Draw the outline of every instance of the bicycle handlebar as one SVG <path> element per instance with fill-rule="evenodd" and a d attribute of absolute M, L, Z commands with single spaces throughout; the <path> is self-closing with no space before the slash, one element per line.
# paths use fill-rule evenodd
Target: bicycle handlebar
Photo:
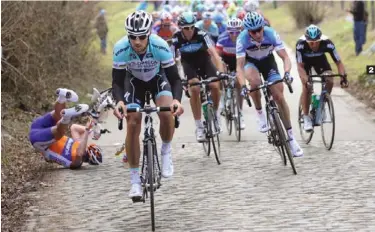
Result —
<path fill-rule="evenodd" d="M 327 77 L 341 77 L 345 78 L 346 76 L 345 75 L 337 74 L 331 74 L 327 75 L 308 75 L 308 76 L 313 78 L 314 77 L 326 78 Z"/>
<path fill-rule="evenodd" d="M 214 82 L 216 82 L 222 80 L 229 79 L 233 79 L 237 77 L 217 71 L 216 74 L 219 77 L 212 77 L 202 80 L 201 81 L 189 84 L 188 81 L 184 80 L 182 82 L 183 85 L 186 86 L 190 87 L 195 86 L 200 86 L 204 84 L 208 84 Z"/>
<path fill-rule="evenodd" d="M 143 113 L 149 114 L 155 112 L 164 112 L 171 111 L 170 107 L 147 107 L 143 108 L 137 107 L 135 108 L 127 108 L 127 113 L 136 112 L 141 112 L 139 113 L 145 112 Z M 180 123 L 178 115 L 174 117 L 175 121 L 175 128 L 178 128 Z M 123 119 L 119 119 L 118 122 L 118 129 L 121 130 L 123 129 Z M 123 109 L 121 108 L 120 107 L 119 111 L 122 115 L 123 113 Z M 174 111 L 178 110 L 177 109 L 177 106 L 174 106 Z"/>
<path fill-rule="evenodd" d="M 286 83 L 291 94 L 292 92 L 293 94 L 293 90 L 291 84 L 287 82 L 285 78 L 272 82 L 267 82 L 267 81 L 263 83 L 263 84 L 259 86 L 254 88 L 248 89 L 244 97 L 245 97 L 246 100 L 250 108 L 252 106 L 251 103 L 248 93 L 251 93 L 257 91 L 261 89 L 267 88 L 271 86 L 279 83 L 284 82 Z"/>

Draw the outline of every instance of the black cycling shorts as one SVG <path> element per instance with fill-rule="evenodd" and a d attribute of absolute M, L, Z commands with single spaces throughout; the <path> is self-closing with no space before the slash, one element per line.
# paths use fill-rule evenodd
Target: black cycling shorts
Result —
<path fill-rule="evenodd" d="M 245 69 L 249 68 L 253 68 L 257 70 L 258 72 L 262 74 L 264 80 L 266 80 L 270 82 L 273 82 L 282 79 L 279 73 L 278 69 L 277 64 L 273 55 L 274 54 L 272 54 L 267 57 L 261 60 L 249 59 L 247 59 L 247 63 L 245 65 Z"/>
<path fill-rule="evenodd" d="M 182 61 L 182 64 L 187 80 L 190 80 L 199 76 L 200 78 L 205 79 L 209 77 L 215 77 L 217 72 L 216 68 L 212 62 L 210 57 L 209 57 L 199 65 L 197 64 L 187 63 L 186 61 Z"/>
<path fill-rule="evenodd" d="M 228 71 L 231 72 L 235 72 L 236 70 L 236 57 L 234 56 L 230 56 L 222 55 L 222 58 L 224 62 L 228 67 Z"/>
<path fill-rule="evenodd" d="M 145 95 L 146 91 L 150 92 L 152 96 L 154 102 L 158 97 L 163 96 L 172 96 L 171 87 L 167 79 L 163 70 L 162 70 L 153 78 L 147 82 L 142 81 L 131 75 L 131 73 L 127 72 L 124 85 L 125 95 L 124 95 L 126 107 L 144 107 L 145 101 Z"/>
<path fill-rule="evenodd" d="M 307 74 L 312 74 L 311 71 L 312 68 L 314 68 L 315 72 L 319 75 L 325 72 L 326 71 L 332 71 L 331 67 L 328 61 L 325 55 L 318 58 L 320 59 L 315 59 L 308 63 L 304 63 L 304 68 Z"/>

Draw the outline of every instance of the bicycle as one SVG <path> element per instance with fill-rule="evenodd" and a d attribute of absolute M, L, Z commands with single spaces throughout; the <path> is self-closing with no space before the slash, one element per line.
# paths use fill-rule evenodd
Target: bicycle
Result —
<path fill-rule="evenodd" d="M 218 123 L 218 119 L 215 112 L 214 113 L 213 102 L 211 96 L 211 91 L 209 85 L 211 83 L 223 80 L 229 78 L 227 77 L 236 78 L 219 72 L 217 72 L 218 77 L 213 77 L 205 79 L 195 83 L 189 84 L 185 81 L 182 82 L 184 86 L 188 87 L 197 86 L 201 87 L 200 97 L 202 105 L 204 120 L 203 122 L 205 130 L 206 141 L 203 142 L 203 148 L 208 157 L 211 151 L 211 144 L 212 142 L 212 147 L 214 151 L 216 160 L 218 165 L 222 164 L 221 163 L 220 158 L 220 139 L 219 135 L 220 133 L 220 129 Z M 190 99 L 190 95 L 188 91 L 189 90 L 185 90 L 185 95 Z"/>
<path fill-rule="evenodd" d="M 236 138 L 239 143 L 241 139 L 241 133 L 240 106 L 238 101 L 237 103 L 237 95 L 238 97 L 237 89 L 235 85 L 236 83 L 236 79 L 234 78 L 229 78 L 228 76 L 228 82 L 223 81 L 223 85 L 225 90 L 224 93 L 224 115 L 226 123 L 226 127 L 229 135 L 233 134 L 232 133 L 232 129 L 234 126 L 235 134 Z M 234 72 L 227 74 L 232 77 L 237 75 Z"/>
<path fill-rule="evenodd" d="M 312 93 L 312 100 L 309 109 L 310 115 L 309 115 L 313 123 L 313 128 L 310 132 L 306 132 L 303 127 L 304 121 L 301 101 L 299 103 L 298 116 L 300 133 L 302 138 L 306 144 L 309 144 L 312 139 L 314 132 L 314 127 L 321 126 L 322 139 L 326 149 L 331 150 L 334 141 L 335 131 L 335 122 L 334 107 L 332 99 L 326 88 L 326 77 L 344 77 L 343 75 L 337 74 L 330 75 L 308 75 L 308 87 L 309 93 Z M 322 126 L 327 123 L 332 123 L 332 131 L 330 140 L 326 138 L 324 131 L 325 126 Z M 320 95 L 314 95 L 313 83 L 321 83 L 321 91 Z M 328 107 L 328 111 L 330 115 L 327 121 L 327 113 L 325 109 L 326 104 Z M 319 79 L 313 79 L 317 77 Z"/>
<path fill-rule="evenodd" d="M 158 155 L 153 125 L 153 119 L 150 113 L 158 112 L 162 112 L 171 111 L 170 107 L 151 107 L 150 104 L 151 93 L 147 91 L 145 95 L 145 106 L 142 108 L 128 108 L 127 111 L 128 113 L 135 112 L 145 113 L 146 115 L 144 119 L 145 126 L 144 128 L 143 149 L 142 167 L 141 176 L 141 180 L 143 191 L 142 197 L 136 197 L 132 198 L 133 203 L 140 202 L 145 203 L 146 198 L 150 197 L 151 217 L 152 231 L 155 231 L 155 226 L 154 193 L 161 185 L 161 170 Z M 120 119 L 118 125 L 118 129 L 122 131 L 123 125 L 123 121 L 124 120 Z M 179 118 L 175 116 L 175 128 L 179 128 Z"/>
<path fill-rule="evenodd" d="M 263 83 L 259 86 L 246 91 L 245 98 L 250 108 L 251 106 L 251 102 L 248 93 L 254 92 L 258 90 L 262 90 L 265 101 L 265 108 L 266 110 L 268 127 L 270 128 L 267 132 L 268 143 L 272 144 L 281 157 L 282 162 L 286 167 L 287 163 L 286 155 L 292 168 L 294 174 L 297 175 L 296 167 L 295 167 L 293 155 L 289 144 L 290 140 L 288 137 L 280 116 L 280 113 L 271 93 L 270 92 L 270 86 L 283 82 L 287 84 L 290 93 L 294 93 L 292 87 L 285 79 L 281 79 L 273 82 L 263 81 Z"/>

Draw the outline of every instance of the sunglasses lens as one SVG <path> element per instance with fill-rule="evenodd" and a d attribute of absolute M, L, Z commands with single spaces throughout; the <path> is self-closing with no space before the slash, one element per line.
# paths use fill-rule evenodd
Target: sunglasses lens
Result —
<path fill-rule="evenodd" d="M 184 30 L 193 30 L 194 26 L 190 26 L 188 27 L 183 27 Z"/>
<path fill-rule="evenodd" d="M 129 34 L 129 38 L 132 40 L 137 40 L 135 39 L 139 38 L 139 40 L 143 40 L 147 38 L 147 35 L 138 36 L 130 35 Z"/>

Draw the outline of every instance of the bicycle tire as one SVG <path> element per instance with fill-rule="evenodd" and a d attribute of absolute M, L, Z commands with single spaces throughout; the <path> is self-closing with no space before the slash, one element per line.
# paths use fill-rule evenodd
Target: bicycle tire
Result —
<path fill-rule="evenodd" d="M 220 131 L 215 122 L 215 118 L 217 120 L 215 116 L 215 114 L 212 105 L 208 105 L 207 107 L 208 121 L 210 121 L 211 127 L 210 139 L 212 143 L 212 147 L 214 152 L 217 163 L 219 165 L 221 164 L 220 157 L 220 142 L 219 135 Z M 215 140 L 218 143 L 216 144 L 215 145 Z"/>
<path fill-rule="evenodd" d="M 325 93 L 325 94 L 323 97 L 323 99 L 321 107 L 321 118 L 324 118 L 322 117 L 323 115 L 324 105 L 327 104 L 328 104 L 329 111 L 331 115 L 330 116 L 332 123 L 332 136 L 330 141 L 326 141 L 324 130 L 324 123 L 322 119 L 321 122 L 321 129 L 322 139 L 325 146 L 327 150 L 331 150 L 332 147 L 334 142 L 335 132 L 335 120 L 334 107 L 332 99 L 329 93 Z"/>
<path fill-rule="evenodd" d="M 233 91 L 232 94 L 231 108 L 231 112 L 234 124 L 235 135 L 238 142 L 242 141 L 241 140 L 241 126 L 240 113 L 240 109 L 239 104 L 237 100 L 237 96 L 236 91 Z"/>
<path fill-rule="evenodd" d="M 286 132 L 282 123 L 281 120 L 279 112 L 276 112 L 276 114 L 274 110 L 273 115 L 275 117 L 273 117 L 275 124 L 276 127 L 280 137 L 280 139 L 284 147 L 287 154 L 288 159 L 291 166 L 294 174 L 297 175 L 296 167 L 295 167 L 293 155 L 290 148 L 289 142 L 287 139 Z"/>
<path fill-rule="evenodd" d="M 313 137 L 314 131 L 314 123 L 313 124 L 313 130 L 310 132 L 306 132 L 303 127 L 304 122 L 303 118 L 303 114 L 301 101 L 299 102 L 298 113 L 298 122 L 300 133 L 302 140 L 306 143 L 304 144 L 309 144 Z M 310 119 L 314 122 L 315 120 L 314 118 L 312 119 Z"/>
<path fill-rule="evenodd" d="M 275 120 L 274 115 L 270 113 L 270 111 L 269 107 L 266 106 L 267 119 L 267 123 L 268 123 L 270 129 L 268 133 L 270 133 L 267 135 L 272 137 L 272 144 L 277 152 L 279 153 L 281 160 L 285 167 L 287 164 L 287 160 L 286 158 L 284 146 L 282 146 L 280 137 L 279 132 L 276 127 L 275 122 L 274 124 Z"/>
<path fill-rule="evenodd" d="M 204 151 L 207 156 L 210 156 L 211 149 L 210 136 L 209 136 L 211 132 L 210 133 L 211 129 L 211 125 L 208 121 L 208 120 L 204 122 L 205 129 L 206 131 L 205 130 L 206 141 L 202 142 L 203 147 Z"/>
<path fill-rule="evenodd" d="M 230 135 L 232 134 L 233 124 L 233 115 L 230 108 L 228 111 L 227 104 L 226 104 L 228 100 L 229 100 L 227 94 L 228 88 L 227 88 L 224 93 L 224 108 L 225 116 L 226 126 L 228 133 L 228 135 Z"/>
<path fill-rule="evenodd" d="M 147 142 L 147 166 L 148 178 L 150 202 L 151 214 L 151 219 L 152 231 L 155 231 L 155 220 L 154 201 L 154 188 L 153 184 L 154 180 L 153 166 L 154 164 L 153 160 L 154 152 L 151 139 L 150 141 L 149 139 Z"/>

